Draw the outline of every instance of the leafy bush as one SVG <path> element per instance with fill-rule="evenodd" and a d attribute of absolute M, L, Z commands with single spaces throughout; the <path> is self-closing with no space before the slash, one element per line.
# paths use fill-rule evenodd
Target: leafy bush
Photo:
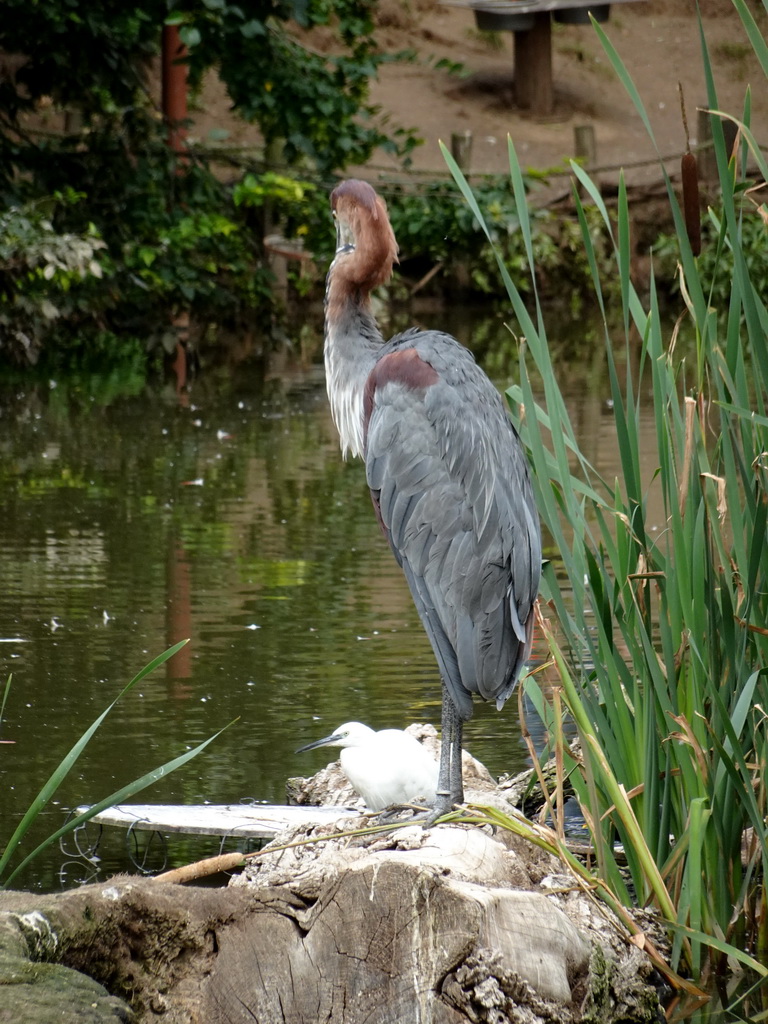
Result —
<path fill-rule="evenodd" d="M 216 68 L 239 115 L 258 124 L 267 143 L 280 141 L 290 163 L 304 157 L 324 175 L 349 162 L 363 162 L 378 145 L 405 156 L 417 142 L 408 131 L 385 131 L 367 98 L 369 83 L 381 62 L 392 59 L 376 51 L 371 15 L 373 0 L 282 0 L 266 5 L 251 0 L 235 5 L 222 0 L 186 0 L 169 11 L 167 0 L 110 0 L 85 10 L 68 0 L 48 0 L 44 5 L 31 5 L 23 0 L 7 0 L 0 30 L 0 51 L 18 56 L 16 75 L 4 77 L 0 91 L 0 187 L 14 189 L 14 169 L 27 168 L 39 143 L 27 134 L 23 117 L 45 99 L 80 113 L 87 134 L 103 134 L 132 148 L 131 117 L 139 110 L 153 111 L 147 88 L 149 61 L 159 54 L 162 25 L 177 25 L 188 50 L 190 81 L 196 87 L 210 68 Z M 306 31 L 318 26 L 326 28 L 334 43 L 324 55 L 304 40 Z"/>
<path fill-rule="evenodd" d="M 259 175 L 248 173 L 233 188 L 233 200 L 236 207 L 258 212 L 261 218 L 268 221 L 278 215 L 281 234 L 298 243 L 305 243 L 318 260 L 324 263 L 331 257 L 333 251 L 330 234 L 328 229 L 330 214 L 329 202 L 326 190 L 309 181 L 267 171 Z"/>
<path fill-rule="evenodd" d="M 727 234 L 723 234 L 724 210 L 721 203 L 707 211 L 707 216 L 702 225 L 702 247 L 697 266 L 703 289 L 714 307 L 724 310 L 728 307 L 734 271 L 734 254 Z M 753 281 L 760 293 L 768 295 L 768 215 L 765 207 L 744 198 L 743 192 L 736 195 L 739 221 L 738 235 L 739 245 Z M 680 293 L 680 278 L 677 272 L 679 249 L 677 235 L 662 235 L 654 247 L 655 263 L 660 275 L 673 283 L 672 292 Z"/>
<path fill-rule="evenodd" d="M 35 276 L 19 273 L 12 253 L 0 268 L 5 289 L 0 338 L 6 352 L 28 354 L 56 332 L 58 352 L 79 349 L 86 331 L 128 331 L 156 342 L 165 332 L 176 311 L 228 321 L 271 310 L 270 277 L 263 260 L 263 223 L 253 204 L 233 203 L 231 187 L 217 178 L 203 153 L 192 150 L 181 159 L 168 149 L 165 127 L 148 92 L 149 62 L 158 57 L 163 24 L 177 25 L 188 50 L 189 76 L 194 87 L 213 66 L 227 87 L 236 112 L 258 123 L 266 143 L 279 143 L 285 157 L 323 175 L 350 161 L 363 162 L 378 145 L 404 157 L 416 141 L 408 131 L 387 131 L 367 99 L 369 82 L 384 57 L 376 52 L 371 20 L 372 0 L 284 0 L 265 6 L 252 0 L 235 6 L 223 0 L 188 0 L 170 12 L 166 0 L 109 1 L 86 9 L 68 0 L 54 0 L 42 5 L 10 0 L 0 21 L 0 49 L 8 55 L 9 72 L 0 82 L 0 207 L 20 209 L 34 222 L 33 210 L 47 202 L 48 245 L 59 235 L 72 252 L 75 237 L 106 246 L 94 264 L 106 270 L 100 287 L 70 287 L 68 303 L 58 301 L 67 282 L 62 269 L 45 303 Z M 62 134 L 31 131 L 29 117 L 50 103 L 69 119 Z M 322 25 L 334 42 L 326 55 L 307 46 L 307 31 Z M 49 201 L 76 191 L 79 202 Z"/>
<path fill-rule="evenodd" d="M 32 362 L 37 360 L 41 340 L 58 319 L 74 317 L 79 310 L 93 301 L 93 283 L 101 280 L 105 271 L 105 244 L 92 224 L 87 225 L 86 234 L 58 233 L 47 216 L 63 197 L 57 196 L 52 200 L 9 209 L 0 215 L 0 353 L 3 349 L 3 337 Z M 80 198 L 72 192 L 66 201 L 75 202 Z"/>
<path fill-rule="evenodd" d="M 271 307 L 271 275 L 262 262 L 262 222 L 248 220 L 234 205 L 231 194 L 204 166 L 192 165 L 179 173 L 161 135 L 154 137 L 155 155 L 144 153 L 109 176 L 104 175 L 105 160 L 99 150 L 58 150 L 58 171 L 40 170 L 36 187 L 50 188 L 51 199 L 29 201 L 0 219 L 0 350 L 11 356 L 34 358 L 54 336 L 59 360 L 82 350 L 88 338 L 105 329 L 125 335 L 115 341 L 114 357 L 119 359 L 121 347 L 134 351 L 130 336 L 142 335 L 148 352 L 158 345 L 174 316 L 183 309 L 200 318 L 231 321 Z M 58 176 L 81 182 L 82 191 L 56 192 L 53 187 Z M 88 218 L 98 216 L 98 229 Z M 59 262 L 42 258 L 44 252 Z"/>

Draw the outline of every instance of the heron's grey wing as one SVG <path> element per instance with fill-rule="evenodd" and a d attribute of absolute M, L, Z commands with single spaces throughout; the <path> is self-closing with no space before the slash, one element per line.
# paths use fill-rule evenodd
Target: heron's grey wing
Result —
<path fill-rule="evenodd" d="M 470 716 L 473 691 L 502 705 L 513 689 L 530 647 L 533 605 L 538 587 L 541 555 L 539 531 L 525 455 L 498 394 L 467 351 L 448 336 L 427 332 L 409 338 L 409 347 L 398 348 L 393 341 L 368 378 L 365 403 L 367 477 L 377 511 L 395 555 L 402 566 L 456 706 L 464 719 Z"/>

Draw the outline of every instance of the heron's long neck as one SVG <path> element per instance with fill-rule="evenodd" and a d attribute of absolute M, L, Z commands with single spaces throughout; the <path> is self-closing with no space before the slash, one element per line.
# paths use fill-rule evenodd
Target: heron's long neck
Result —
<path fill-rule="evenodd" d="M 366 381 L 376 361 L 383 339 L 370 308 L 370 301 L 367 291 L 358 289 L 351 290 L 343 279 L 334 280 L 335 260 L 329 272 L 326 295 L 325 343 L 324 349 L 327 389 L 334 422 L 338 431 L 343 454 L 364 457 L 363 397 Z"/>

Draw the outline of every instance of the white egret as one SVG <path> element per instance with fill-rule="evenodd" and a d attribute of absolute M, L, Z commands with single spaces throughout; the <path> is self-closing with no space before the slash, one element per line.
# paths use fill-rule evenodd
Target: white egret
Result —
<path fill-rule="evenodd" d="M 298 753 L 326 745 L 341 747 L 341 766 L 350 783 L 371 810 L 378 811 L 395 804 L 408 803 L 420 798 L 430 804 L 436 799 L 439 765 L 421 743 L 408 733 L 395 729 L 376 731 L 359 722 L 350 722 L 342 725 L 330 735 L 299 748 Z"/>

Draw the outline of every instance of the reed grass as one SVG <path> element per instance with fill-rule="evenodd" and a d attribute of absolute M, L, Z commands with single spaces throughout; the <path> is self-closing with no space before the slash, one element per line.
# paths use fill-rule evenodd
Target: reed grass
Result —
<path fill-rule="evenodd" d="M 750 92 L 738 117 L 720 112 L 707 42 L 699 19 L 699 33 L 723 212 L 716 235 L 727 287 L 704 286 L 675 189 L 661 163 L 677 235 L 683 314 L 673 331 L 664 326 L 655 279 L 642 297 L 632 281 L 630 215 L 624 178 L 620 179 L 616 208 L 610 212 L 589 174 L 574 162 L 574 201 L 604 329 L 604 346 L 621 471 L 615 480 L 603 478 L 580 449 L 549 354 L 545 321 L 532 275 L 533 312 L 529 312 L 506 268 L 501 268 L 520 332 L 520 384 L 508 392 L 534 469 L 537 507 L 563 567 L 557 577 L 550 563 L 543 576 L 544 630 L 562 699 L 582 741 L 580 757 L 564 750 L 565 765 L 590 830 L 598 875 L 622 904 L 654 905 L 670 925 L 673 966 L 696 974 L 766 950 L 768 696 L 768 310 L 739 244 L 746 219 L 767 217 L 749 188 L 768 176 L 765 158 L 750 128 Z M 621 302 L 609 310 L 587 226 L 586 204 L 596 207 L 611 235 Z M 652 125 L 627 69 L 603 29 L 593 23 L 606 55 L 653 140 Z M 652 391 L 655 434 L 652 472 L 642 470 L 640 428 L 642 392 Z M 520 165 L 510 139 L 510 170 L 529 267 L 534 264 Z M 744 0 L 733 0 L 749 42 L 768 77 L 768 49 Z M 465 179 L 444 149 L 445 158 L 481 226 L 485 222 Z M 734 153 L 727 152 L 721 123 L 728 117 L 740 131 Z M 524 684 L 539 708 L 548 701 L 544 686 L 534 674 Z M 655 524 L 649 516 L 649 496 L 663 505 L 663 521 Z M 679 352 L 682 333 L 693 339 L 684 354 Z M 720 308 L 712 304 L 715 293 L 729 297 Z"/>
<path fill-rule="evenodd" d="M 86 810 L 72 817 L 22 858 L 13 868 L 9 870 L 14 857 L 20 849 L 27 834 L 63 783 L 90 740 L 119 701 L 152 672 L 176 654 L 188 641 L 182 640 L 159 655 L 137 673 L 108 706 L 85 731 L 58 765 L 32 802 L 6 844 L 0 857 L 0 889 L 6 889 L 24 868 L 47 848 L 104 810 L 131 798 L 155 782 L 181 767 L 199 754 L 224 731 L 223 729 L 191 749 L 129 783 L 93 804 Z M 3 708 L 11 685 L 9 680 L 4 693 Z"/>

